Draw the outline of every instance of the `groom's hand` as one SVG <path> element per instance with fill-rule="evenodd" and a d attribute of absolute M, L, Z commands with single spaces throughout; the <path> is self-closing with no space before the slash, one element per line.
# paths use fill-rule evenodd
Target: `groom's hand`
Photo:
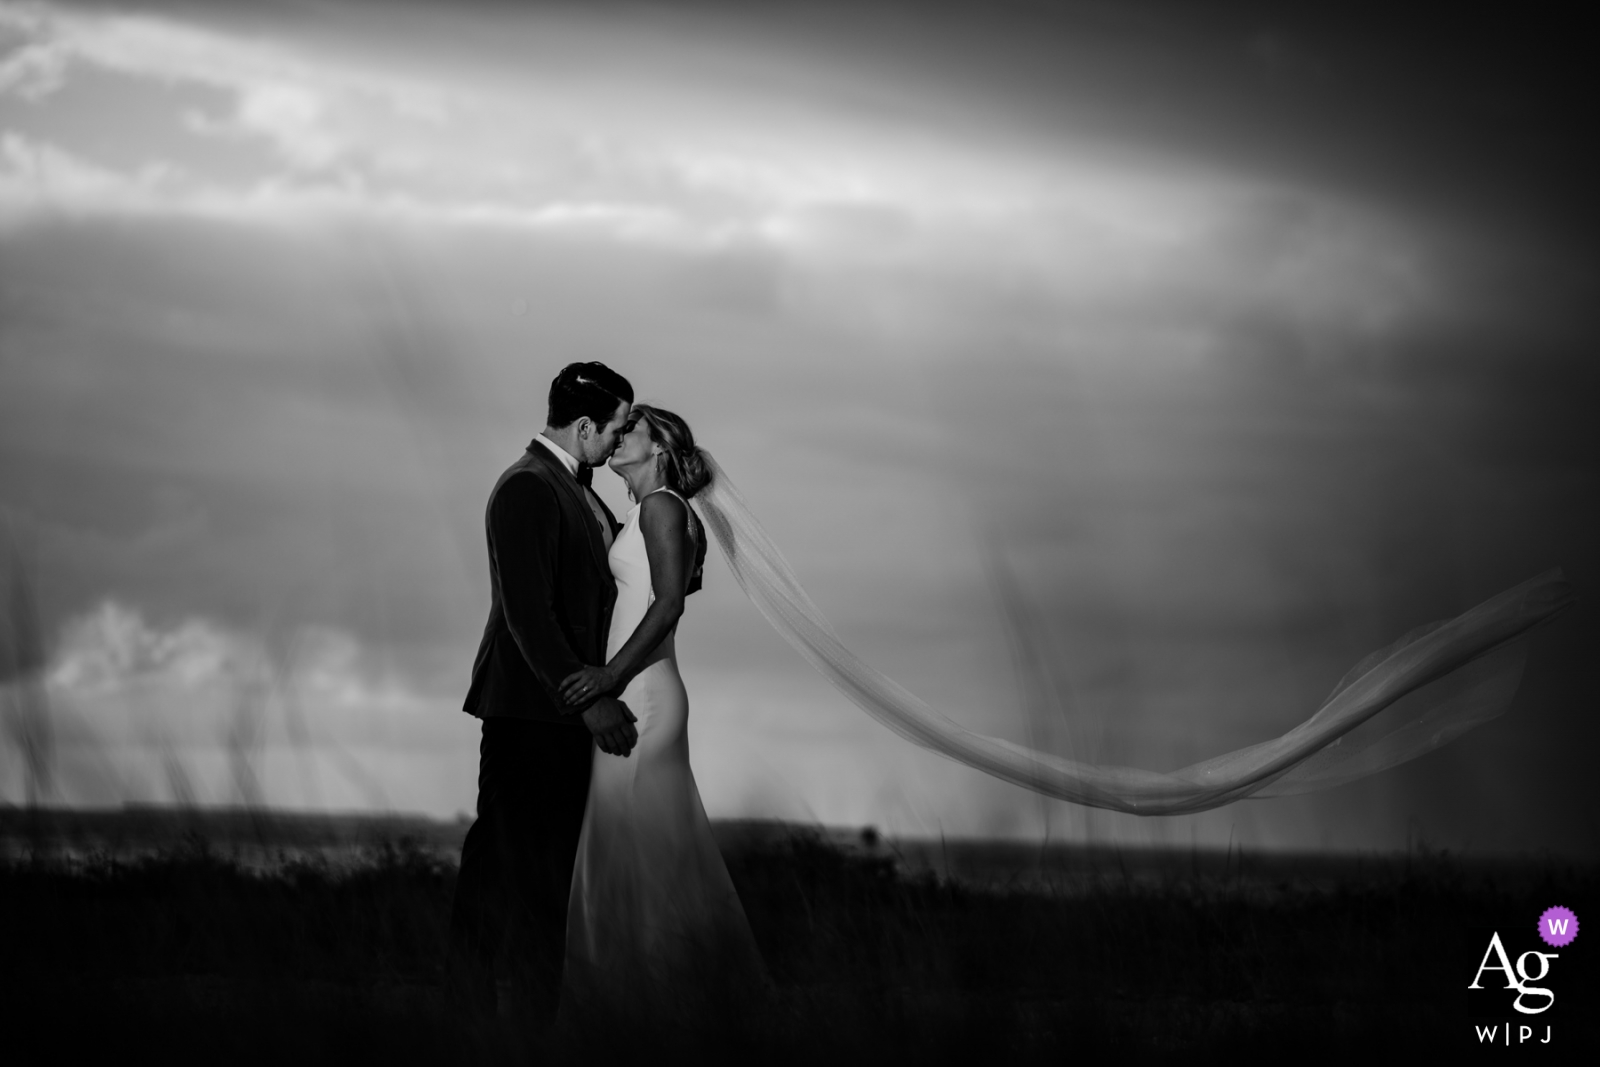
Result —
<path fill-rule="evenodd" d="M 602 697 L 582 713 L 582 718 L 603 751 L 609 754 L 626 757 L 637 742 L 636 718 L 621 701 L 610 697 Z"/>

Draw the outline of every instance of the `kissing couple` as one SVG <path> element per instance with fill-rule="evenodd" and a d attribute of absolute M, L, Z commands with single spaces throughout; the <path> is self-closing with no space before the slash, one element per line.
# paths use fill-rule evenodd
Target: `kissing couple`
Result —
<path fill-rule="evenodd" d="M 1575 593 L 1559 569 L 1550 569 L 1450 619 L 1418 626 L 1354 664 L 1310 717 L 1278 737 L 1166 772 L 1077 761 L 971 731 L 866 664 L 840 640 L 731 482 L 678 415 L 638 403 L 624 377 L 592 361 L 564 367 L 549 390 L 547 425 L 496 483 L 485 514 L 492 601 L 464 710 L 482 720 L 477 818 L 463 846 L 450 934 L 449 975 L 456 995 L 485 1012 L 496 1008 L 496 956 L 531 1017 L 552 1019 L 558 1007 L 635 1022 L 651 1018 L 682 1020 L 768 989 L 762 960 L 710 829 L 688 762 L 686 690 L 677 668 L 674 635 L 687 596 L 698 588 L 709 531 L 747 597 L 799 654 L 871 717 L 912 743 L 1038 793 L 1082 805 L 1151 816 L 1193 813 L 1244 800 L 1330 789 L 1431 752 L 1512 708 L 1535 632 L 1575 604 Z M 620 525 L 588 485 L 592 468 L 604 463 L 624 480 L 635 506 Z M 1036 665 L 1051 658 L 1027 624 L 1012 622 L 1013 635 Z"/>
<path fill-rule="evenodd" d="M 707 536 L 688 502 L 712 477 L 685 421 L 668 411 L 634 402 L 630 382 L 600 362 L 562 368 L 549 389 L 546 427 L 496 482 L 485 513 L 492 602 L 463 710 L 482 720 L 476 819 L 463 845 L 450 931 L 448 968 L 454 995 L 476 1011 L 493 1016 L 497 1003 L 496 963 L 506 973 L 520 1012 L 547 1024 L 562 1004 L 567 1011 L 644 1017 L 657 1012 L 676 1015 L 764 986 L 764 970 L 745 915 L 723 862 L 690 769 L 687 728 L 689 702 L 676 660 L 674 634 L 687 597 L 699 588 Z M 590 485 L 593 469 L 603 463 L 624 480 L 635 505 L 620 524 Z"/>

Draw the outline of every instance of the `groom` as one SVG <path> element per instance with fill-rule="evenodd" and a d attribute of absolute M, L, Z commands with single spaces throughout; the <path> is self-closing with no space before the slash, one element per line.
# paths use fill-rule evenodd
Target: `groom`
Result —
<path fill-rule="evenodd" d="M 566 708 L 558 690 L 563 679 L 587 665 L 602 665 L 616 588 L 606 559 L 617 525 L 606 505 L 588 488 L 591 470 L 609 459 L 629 419 L 633 390 L 626 379 L 599 362 L 567 365 L 551 384 L 546 428 L 500 478 L 490 496 L 486 516 L 492 604 L 463 710 L 483 720 L 476 820 L 464 841 L 450 929 L 449 976 L 455 995 L 472 1009 L 492 1015 L 496 1008 L 495 956 L 503 948 L 508 969 L 534 1016 L 553 1017 L 560 991 L 568 897 L 589 785 L 593 742 L 607 753 L 626 756 L 637 740 L 633 714 L 617 699 L 604 696 L 586 707 Z"/>

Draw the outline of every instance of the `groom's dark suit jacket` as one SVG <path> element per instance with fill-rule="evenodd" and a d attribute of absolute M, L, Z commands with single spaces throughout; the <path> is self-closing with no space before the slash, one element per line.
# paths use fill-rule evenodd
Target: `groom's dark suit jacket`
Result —
<path fill-rule="evenodd" d="M 503 473 L 491 494 L 486 511 L 486 531 L 491 577 L 491 607 L 463 710 L 480 718 L 508 717 L 581 726 L 580 709 L 565 709 L 558 693 L 561 681 L 584 666 L 604 664 L 610 616 L 617 595 L 599 522 L 576 478 L 537 440 L 520 459 Z M 600 506 L 614 533 L 616 522 L 602 502 Z"/>

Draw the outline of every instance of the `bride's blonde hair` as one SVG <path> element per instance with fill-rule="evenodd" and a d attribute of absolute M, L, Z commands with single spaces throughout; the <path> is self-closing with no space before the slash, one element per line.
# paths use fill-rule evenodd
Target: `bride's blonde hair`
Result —
<path fill-rule="evenodd" d="M 643 419 L 653 442 L 661 446 L 666 457 L 665 475 L 668 486 L 688 500 L 710 483 L 712 476 L 686 422 L 675 413 L 646 404 L 635 404 L 631 411 Z"/>

